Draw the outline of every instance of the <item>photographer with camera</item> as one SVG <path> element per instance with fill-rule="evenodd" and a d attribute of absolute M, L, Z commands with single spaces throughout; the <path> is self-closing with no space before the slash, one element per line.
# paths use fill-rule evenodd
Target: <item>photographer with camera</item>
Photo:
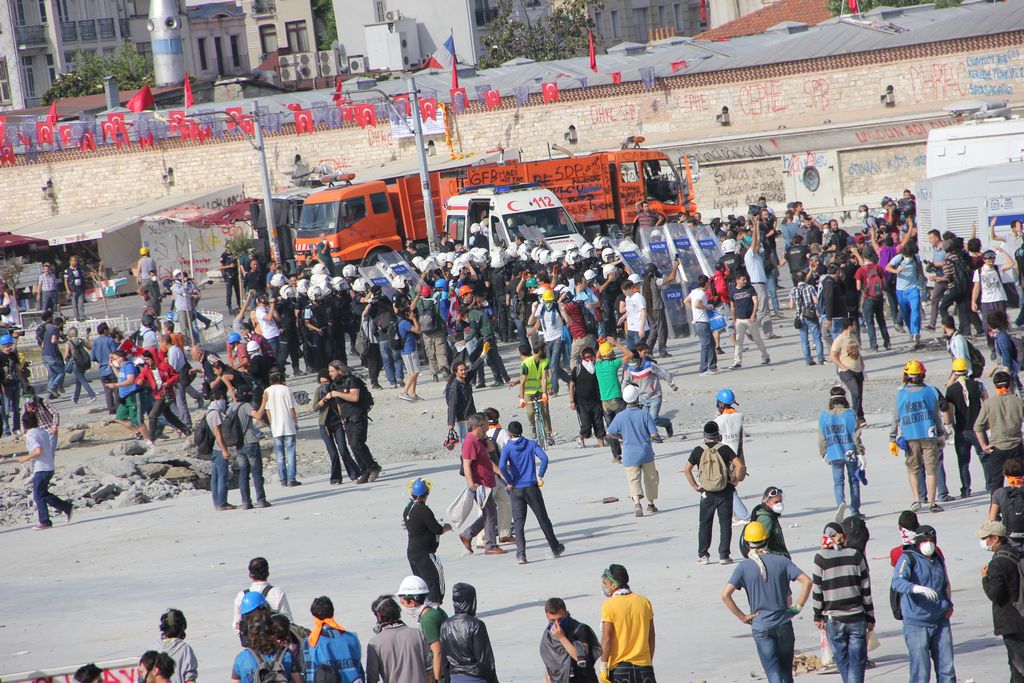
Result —
<path fill-rule="evenodd" d="M 277 297 L 268 293 L 258 294 L 256 301 L 256 307 L 251 316 L 251 320 L 254 330 L 260 334 L 269 344 L 272 351 L 271 360 L 283 373 L 285 364 L 280 341 L 281 329 L 279 324 L 280 316 L 276 309 Z"/>

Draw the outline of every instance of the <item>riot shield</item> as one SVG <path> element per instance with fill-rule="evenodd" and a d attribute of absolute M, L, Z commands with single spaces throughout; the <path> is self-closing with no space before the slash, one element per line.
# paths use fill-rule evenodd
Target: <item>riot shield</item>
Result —
<path fill-rule="evenodd" d="M 402 255 L 396 252 L 383 253 L 379 257 L 379 265 L 384 274 L 389 277 L 390 283 L 394 286 L 396 278 L 403 277 L 409 286 L 411 292 L 419 293 L 422 287 L 426 284 L 419 273 L 408 263 Z"/>
<path fill-rule="evenodd" d="M 723 254 L 718 240 L 709 225 L 700 225 L 695 227 L 688 227 L 687 229 L 697 247 L 696 252 L 701 261 L 704 274 L 710 277 Z"/>
<path fill-rule="evenodd" d="M 623 238 L 623 239 L 611 242 L 612 247 L 622 260 L 629 268 L 631 272 L 642 276 L 644 274 L 648 261 L 641 251 L 639 246 L 629 238 Z"/>
<path fill-rule="evenodd" d="M 382 291 L 389 299 L 394 299 L 395 291 L 391 284 L 391 282 L 381 267 L 375 265 L 373 266 L 360 266 L 358 269 L 362 277 L 372 286 L 380 287 Z"/>
<path fill-rule="evenodd" d="M 641 228 L 638 232 L 641 243 L 650 262 L 655 264 L 665 277 L 673 270 L 674 261 L 669 241 L 670 237 L 666 225 Z M 681 273 L 677 273 L 675 281 L 666 285 L 662 289 L 662 293 L 668 325 L 674 337 L 689 336 L 687 315 L 683 301 L 685 297 Z"/>
<path fill-rule="evenodd" d="M 672 223 L 664 225 L 670 237 L 670 246 L 673 250 L 675 257 L 680 263 L 680 273 L 684 283 L 694 283 L 704 271 L 694 245 L 694 241 L 686 230 L 686 226 L 678 223 Z"/>

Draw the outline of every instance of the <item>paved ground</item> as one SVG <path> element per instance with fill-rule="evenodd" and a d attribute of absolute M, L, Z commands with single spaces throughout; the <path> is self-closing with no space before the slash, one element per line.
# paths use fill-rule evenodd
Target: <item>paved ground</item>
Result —
<path fill-rule="evenodd" d="M 407 571 L 401 515 L 408 480 L 419 474 L 434 481 L 431 505 L 440 515 L 461 487 L 453 456 L 431 446 L 443 438 L 441 386 L 427 383 L 421 392 L 429 400 L 411 407 L 379 391 L 370 445 L 393 461 L 415 457 L 415 461 L 390 466 L 374 486 L 329 488 L 324 477 L 307 476 L 301 490 L 270 486 L 271 510 L 215 513 L 206 494 L 121 510 L 80 514 L 73 525 L 38 534 L 23 527 L 0 529 L 0 557 L 5 558 L 4 607 L 0 620 L 0 671 L 19 671 L 136 655 L 158 643 L 157 618 L 170 605 L 185 611 L 203 679 L 225 680 L 239 646 L 230 628 L 232 597 L 246 584 L 245 567 L 250 556 L 267 555 L 272 566 L 272 582 L 285 588 L 299 621 L 308 621 L 308 605 L 320 593 L 333 597 L 340 621 L 366 641 L 373 634 L 369 605 L 376 595 L 393 591 Z M 488 623 L 502 681 L 543 681 L 537 646 L 544 622 L 541 603 L 553 594 L 565 598 L 576 617 L 597 627 L 601 600 L 599 574 L 611 561 L 627 565 L 634 589 L 652 598 L 660 638 L 655 662 L 660 681 L 742 681 L 761 676 L 749 630 L 729 615 L 717 597 L 732 568 L 696 565 L 697 499 L 680 475 L 686 454 L 695 444 L 693 428 L 709 417 L 715 390 L 731 385 L 750 420 L 748 454 L 751 476 L 741 489 L 751 506 L 765 485 L 779 485 L 787 491 L 786 536 L 796 563 L 808 571 L 824 524 L 834 516 L 830 472 L 817 455 L 813 418 L 824 403 L 835 372 L 803 365 L 788 319 L 778 325 L 785 339 L 770 343 L 774 363 L 703 379 L 694 375 L 695 347 L 690 340 L 674 343 L 668 369 L 682 372 L 680 394 L 667 397 L 665 408 L 685 435 L 657 447 L 662 487 L 658 516 L 633 518 L 621 467 L 613 465 L 607 452 L 563 443 L 555 448 L 544 492 L 552 519 L 568 553 L 558 560 L 547 559 L 535 524 L 528 527 L 530 565 L 517 566 L 513 557 L 467 556 L 454 536 L 444 536 L 440 553 L 446 565 L 448 584 L 467 580 L 479 588 L 480 615 Z M 868 357 L 869 481 L 863 505 L 873 537 L 869 547 L 881 642 L 871 680 L 900 681 L 908 677 L 901 629 L 887 609 L 888 549 L 899 542 L 895 517 L 910 502 L 903 463 L 886 452 L 888 417 L 907 343 L 902 339 L 891 354 Z M 937 527 L 952 577 L 956 607 L 953 623 L 959 681 L 1006 679 L 1006 656 L 1000 640 L 992 637 L 990 607 L 981 590 L 979 567 L 991 557 L 980 551 L 973 533 L 985 518 L 985 497 L 949 504 L 944 514 L 922 516 Z M 477 406 L 496 405 L 511 419 L 517 411 L 509 391 L 494 388 L 478 394 Z M 816 651 L 819 638 L 807 610 L 796 622 L 798 648 Z M 570 436 L 576 423 L 562 396 L 554 401 L 558 433 Z M 937 380 L 945 375 L 948 359 L 937 351 L 920 355 Z M 602 505 L 605 496 L 618 496 L 623 502 Z M 959 486 L 949 469 L 951 489 Z"/>

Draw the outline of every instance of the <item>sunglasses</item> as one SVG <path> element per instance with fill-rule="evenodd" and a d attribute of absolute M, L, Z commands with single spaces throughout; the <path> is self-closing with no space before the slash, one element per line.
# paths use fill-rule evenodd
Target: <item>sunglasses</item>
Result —
<path fill-rule="evenodd" d="M 777 497 L 783 495 L 783 490 L 779 488 L 773 488 L 768 489 L 765 494 L 765 499 Z"/>

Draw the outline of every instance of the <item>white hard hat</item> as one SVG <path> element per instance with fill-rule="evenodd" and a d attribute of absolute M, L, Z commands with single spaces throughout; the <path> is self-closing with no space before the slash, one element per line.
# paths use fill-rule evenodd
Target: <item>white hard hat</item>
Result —
<path fill-rule="evenodd" d="M 595 249 L 594 244 L 586 243 L 580 247 L 579 251 L 580 255 L 585 258 L 589 258 L 593 256 Z"/>
<path fill-rule="evenodd" d="M 425 595 L 429 593 L 429 589 L 425 581 L 421 578 L 411 574 L 403 579 L 396 593 L 399 596 L 412 596 Z"/>
<path fill-rule="evenodd" d="M 490 263 L 490 267 L 496 269 L 502 268 L 506 262 L 506 258 L 504 253 L 502 250 L 498 250 L 491 255 Z"/>
<path fill-rule="evenodd" d="M 735 239 L 727 239 L 722 242 L 721 246 L 723 253 L 734 253 L 737 248 L 737 243 Z"/>
<path fill-rule="evenodd" d="M 316 274 L 311 277 L 310 282 L 311 287 L 318 287 L 325 290 L 329 289 L 329 285 L 328 276 L 322 273 L 323 274 Z"/>
<path fill-rule="evenodd" d="M 305 279 L 300 279 L 297 284 L 297 289 L 299 294 L 307 294 L 310 286 L 309 280 Z"/>
<path fill-rule="evenodd" d="M 567 266 L 573 266 L 577 262 L 577 258 L 576 254 L 572 253 L 566 253 L 564 257 L 564 261 Z"/>
<path fill-rule="evenodd" d="M 325 271 L 325 267 L 323 263 L 317 263 L 312 267 L 312 272 L 313 276 L 323 274 Z"/>
<path fill-rule="evenodd" d="M 367 291 L 367 283 L 365 279 L 360 277 L 354 280 L 352 284 L 352 289 L 357 292 L 363 293 Z"/>
<path fill-rule="evenodd" d="M 260 346 L 258 342 L 254 340 L 249 340 L 246 345 L 246 351 L 251 355 L 260 355 Z"/>
<path fill-rule="evenodd" d="M 642 278 L 638 273 L 633 273 L 628 276 L 627 280 L 635 284 L 639 284 L 642 282 Z"/>
<path fill-rule="evenodd" d="M 478 223 L 472 223 L 469 230 L 471 234 L 479 234 L 481 231 L 481 225 Z"/>
<path fill-rule="evenodd" d="M 554 287 L 554 291 L 559 295 L 563 295 L 571 292 L 570 288 L 564 284 L 560 284 Z"/>
<path fill-rule="evenodd" d="M 607 237 L 599 235 L 593 239 L 593 247 L 596 249 L 601 249 L 605 248 L 609 246 L 609 242 Z"/>
<path fill-rule="evenodd" d="M 551 264 L 553 260 L 550 252 L 546 250 L 542 250 L 539 255 L 537 261 L 542 265 L 546 265 Z"/>
<path fill-rule="evenodd" d="M 271 276 L 270 286 L 280 288 L 287 284 L 287 280 L 283 274 L 278 273 Z"/>
<path fill-rule="evenodd" d="M 633 384 L 627 384 L 622 390 L 622 398 L 625 403 L 629 404 L 637 402 L 640 395 L 640 391 L 639 387 Z"/>
<path fill-rule="evenodd" d="M 357 276 L 358 274 L 357 268 L 353 264 L 348 264 L 343 267 L 342 271 L 342 275 L 347 278 L 351 277 L 353 278 Z"/>
<path fill-rule="evenodd" d="M 399 289 L 406 287 L 408 284 L 407 279 L 403 276 L 399 275 L 394 278 L 393 285 L 394 288 Z"/>
<path fill-rule="evenodd" d="M 344 277 L 336 276 L 331 279 L 331 286 L 336 290 L 340 290 L 345 282 Z"/>
<path fill-rule="evenodd" d="M 529 258 L 531 251 L 528 242 L 524 242 L 518 246 L 518 251 L 520 258 L 526 259 Z"/>
<path fill-rule="evenodd" d="M 617 266 L 613 264 L 605 264 L 602 268 L 602 272 L 605 279 L 617 270 Z"/>
<path fill-rule="evenodd" d="M 592 281 L 596 279 L 597 273 L 593 269 L 589 269 L 584 272 L 584 279 L 588 281 Z"/>
<path fill-rule="evenodd" d="M 423 258 L 424 257 L 416 255 L 411 260 L 412 265 L 419 270 L 422 268 Z"/>
<path fill-rule="evenodd" d="M 179 269 L 174 269 L 172 275 L 173 277 L 177 277 L 183 274 L 181 270 Z"/>
<path fill-rule="evenodd" d="M 560 250 L 555 250 L 551 252 L 551 256 L 552 262 L 556 262 L 562 260 L 566 255 L 564 251 Z"/>
<path fill-rule="evenodd" d="M 291 298 L 295 293 L 294 288 L 290 284 L 286 284 L 282 286 L 279 293 L 281 297 L 286 298 Z"/>
<path fill-rule="evenodd" d="M 455 252 L 444 252 L 444 258 L 447 263 L 452 264 L 456 261 L 457 256 Z"/>
<path fill-rule="evenodd" d="M 434 256 L 424 258 L 421 262 L 420 267 L 420 271 L 423 273 L 427 273 L 434 270 L 438 269 L 438 263 Z"/>
<path fill-rule="evenodd" d="M 321 298 L 324 294 L 324 290 L 319 286 L 311 286 L 308 293 L 310 298 L 315 299 Z"/>
<path fill-rule="evenodd" d="M 615 251 L 609 247 L 602 248 L 601 254 L 602 258 L 606 261 L 614 260 L 615 255 Z"/>

